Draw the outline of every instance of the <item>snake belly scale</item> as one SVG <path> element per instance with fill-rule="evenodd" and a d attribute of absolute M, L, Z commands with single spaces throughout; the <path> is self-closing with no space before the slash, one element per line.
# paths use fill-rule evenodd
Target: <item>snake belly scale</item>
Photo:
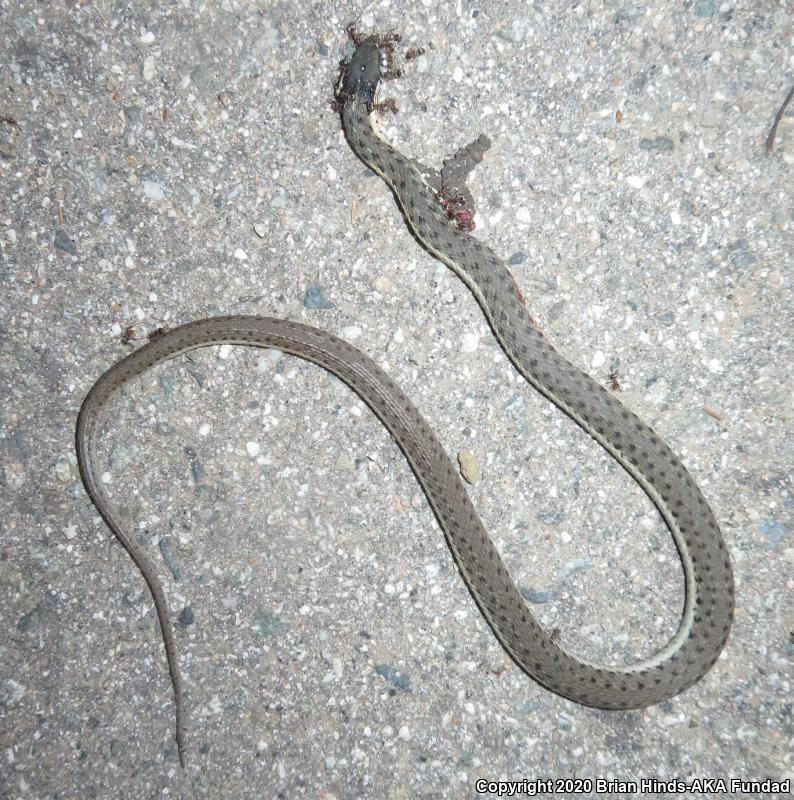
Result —
<path fill-rule="evenodd" d="M 370 119 L 381 74 L 381 41 L 373 36 L 361 42 L 343 69 L 337 91 L 345 133 L 354 152 L 389 184 L 415 237 L 432 254 L 453 269 L 473 292 L 504 352 L 525 379 L 594 437 L 634 478 L 657 506 L 677 545 L 685 577 L 685 604 L 679 628 L 670 641 L 652 656 L 629 665 L 607 666 L 590 663 L 567 654 L 535 620 L 477 515 L 454 466 L 428 424 L 397 385 L 372 360 L 346 342 L 326 332 L 294 322 L 255 316 L 216 317 L 193 322 L 163 333 L 107 370 L 90 390 L 80 410 L 76 432 L 77 456 L 84 485 L 99 513 L 130 554 L 150 589 L 161 627 L 176 704 L 176 737 L 180 760 L 184 766 L 183 686 L 163 587 L 145 552 L 117 517 L 97 471 L 95 453 L 103 409 L 122 385 L 159 363 L 196 348 L 225 343 L 278 349 L 318 364 L 341 379 L 366 402 L 390 432 L 408 460 L 431 505 L 471 594 L 503 647 L 526 673 L 549 689 L 575 702 L 604 709 L 641 708 L 678 694 L 703 676 L 721 653 L 730 631 L 733 611 L 733 579 L 731 566 L 716 519 L 692 477 L 666 444 L 607 390 L 559 354 L 535 326 L 505 265 L 487 246 L 451 224 L 437 197 L 416 166 L 376 133 Z"/>

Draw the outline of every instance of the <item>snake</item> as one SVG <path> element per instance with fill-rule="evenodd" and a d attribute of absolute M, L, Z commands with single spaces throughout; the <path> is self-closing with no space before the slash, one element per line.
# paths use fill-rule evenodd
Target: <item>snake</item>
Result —
<path fill-rule="evenodd" d="M 376 92 L 385 74 L 387 39 L 361 36 L 354 53 L 343 63 L 335 93 L 345 134 L 354 153 L 389 185 L 414 237 L 430 253 L 451 268 L 472 292 L 505 354 L 528 383 L 569 416 L 616 459 L 652 500 L 670 531 L 680 557 L 684 576 L 684 604 L 679 626 L 669 641 L 652 655 L 624 666 L 593 663 L 568 653 L 536 619 L 505 566 L 497 548 L 481 522 L 458 473 L 429 424 L 397 384 L 364 353 L 331 333 L 293 321 L 260 316 L 218 316 L 190 322 L 162 333 L 106 370 L 88 392 L 80 408 L 76 428 L 76 450 L 82 482 L 98 513 L 129 554 L 149 587 L 160 626 L 174 694 L 177 750 L 181 766 L 185 766 L 184 693 L 174 634 L 163 586 L 149 558 L 115 511 L 96 465 L 97 445 L 108 403 L 120 388 L 156 365 L 194 349 L 223 344 L 273 348 L 321 366 L 349 386 L 379 418 L 403 452 L 427 498 L 470 593 L 502 647 L 525 673 L 549 690 L 576 703 L 601 709 L 636 709 L 656 704 L 684 691 L 708 672 L 726 645 L 733 617 L 734 585 L 731 563 L 717 520 L 694 479 L 676 455 L 651 428 L 592 377 L 561 355 L 534 322 L 506 264 L 485 244 L 453 223 L 420 168 L 383 138 L 373 122 Z"/>

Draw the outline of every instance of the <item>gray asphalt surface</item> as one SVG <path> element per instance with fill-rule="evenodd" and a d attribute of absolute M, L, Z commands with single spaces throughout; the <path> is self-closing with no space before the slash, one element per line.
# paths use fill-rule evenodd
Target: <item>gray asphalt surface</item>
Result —
<path fill-rule="evenodd" d="M 782 119 L 771 156 L 763 142 L 794 77 L 794 13 L 786 2 L 586 3 L 455 2 L 447 3 L 41 3 L 0 1 L 0 394 L 0 625 L 0 798 L 476 797 L 478 779 L 792 779 L 793 533 L 792 512 L 792 254 L 794 219 L 794 111 Z M 723 527 L 736 572 L 737 616 L 727 648 L 710 674 L 683 695 L 643 711 L 614 713 L 579 707 L 542 689 L 513 666 L 474 607 L 420 489 L 397 448 L 370 412 L 336 378 L 280 354 L 216 347 L 173 360 L 130 387 L 114 407 L 100 459 L 115 501 L 165 580 L 188 689 L 188 768 L 181 772 L 174 752 L 172 695 L 152 603 L 143 581 L 83 493 L 73 454 L 74 423 L 82 398 L 102 371 L 156 329 L 217 313 L 253 313 L 297 319 L 345 336 L 387 368 L 425 414 L 453 457 L 465 449 L 482 475 L 470 488 L 473 500 L 535 612 L 582 658 L 623 662 L 651 652 L 675 631 L 682 602 L 682 575 L 673 542 L 648 499 L 601 449 L 514 374 L 466 287 L 413 241 L 384 183 L 352 155 L 330 104 L 338 60 L 351 49 L 343 27 L 352 19 L 361 30 L 399 30 L 406 48 L 425 48 L 384 91 L 400 110 L 379 120 L 383 134 L 409 155 L 434 165 L 482 132 L 494 143 L 471 180 L 478 234 L 507 258 L 534 317 L 557 347 L 620 395 L 672 445 L 699 482 Z M 595 782 L 568 796 L 600 795 Z"/>

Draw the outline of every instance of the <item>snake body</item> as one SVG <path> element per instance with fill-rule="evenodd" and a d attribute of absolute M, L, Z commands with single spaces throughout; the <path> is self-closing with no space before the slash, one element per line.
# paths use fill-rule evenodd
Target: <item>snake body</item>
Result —
<path fill-rule="evenodd" d="M 390 185 L 414 235 L 427 250 L 454 270 L 472 291 L 505 353 L 525 379 L 585 429 L 630 473 L 657 506 L 677 545 L 685 577 L 685 604 L 679 628 L 667 645 L 648 658 L 626 666 L 601 666 L 568 655 L 535 620 L 476 513 L 455 468 L 428 424 L 401 390 L 372 360 L 343 340 L 296 322 L 253 316 L 218 317 L 201 320 L 167 331 L 108 369 L 90 390 L 80 410 L 76 433 L 77 454 L 84 487 L 104 520 L 128 551 L 149 586 L 161 627 L 176 702 L 176 737 L 180 760 L 184 765 L 183 692 L 173 633 L 162 585 L 146 554 L 117 518 L 97 472 L 95 453 L 103 408 L 119 387 L 159 363 L 196 348 L 226 343 L 278 349 L 316 363 L 340 378 L 367 403 L 393 436 L 409 462 L 441 526 L 466 584 L 499 641 L 521 668 L 543 686 L 575 702 L 604 709 L 640 708 L 681 693 L 706 673 L 722 651 L 729 633 L 733 611 L 733 579 L 731 566 L 716 519 L 692 477 L 668 446 L 643 422 L 593 379 L 558 353 L 533 323 L 505 263 L 485 245 L 453 225 L 417 166 L 379 136 L 369 120 L 381 74 L 381 41 L 374 36 L 361 42 L 341 73 L 338 95 L 345 132 L 353 151 Z"/>

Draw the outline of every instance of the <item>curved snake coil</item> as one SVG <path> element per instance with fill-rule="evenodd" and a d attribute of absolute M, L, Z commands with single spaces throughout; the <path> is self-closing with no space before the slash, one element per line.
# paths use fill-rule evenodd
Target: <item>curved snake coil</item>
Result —
<path fill-rule="evenodd" d="M 506 265 L 485 245 L 453 226 L 417 167 L 376 134 L 369 120 L 381 74 L 381 40 L 373 36 L 361 43 L 343 71 L 338 91 L 344 130 L 355 153 L 384 179 L 392 189 L 415 236 L 428 251 L 452 268 L 474 293 L 506 355 L 525 379 L 577 422 L 623 465 L 656 504 L 676 543 L 684 569 L 686 598 L 680 627 L 669 643 L 651 657 L 627 666 L 598 666 L 565 653 L 535 620 L 478 517 L 452 463 L 427 423 L 390 377 L 353 346 L 325 332 L 295 322 L 252 316 L 217 317 L 193 322 L 160 335 L 107 370 L 90 390 L 80 410 L 76 433 L 77 455 L 84 486 L 102 517 L 128 551 L 150 588 L 161 627 L 176 702 L 176 738 L 180 760 L 184 767 L 183 691 L 173 633 L 162 586 L 146 554 L 117 518 L 94 465 L 96 442 L 104 407 L 118 388 L 154 365 L 193 349 L 223 343 L 276 348 L 320 365 L 348 384 L 384 423 L 408 459 L 438 519 L 468 587 L 498 639 L 519 666 L 542 685 L 570 700 L 607 710 L 644 707 L 680 693 L 705 674 L 718 657 L 728 637 L 733 613 L 733 580 L 730 562 L 714 515 L 687 470 L 657 435 L 608 391 L 559 354 L 532 323 Z"/>

